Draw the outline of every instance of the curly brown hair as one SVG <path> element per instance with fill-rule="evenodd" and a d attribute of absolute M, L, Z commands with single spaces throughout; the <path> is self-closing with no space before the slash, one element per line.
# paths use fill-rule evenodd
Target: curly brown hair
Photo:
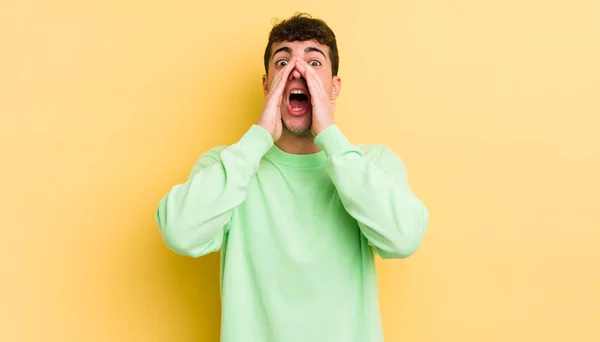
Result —
<path fill-rule="evenodd" d="M 330 27 L 321 19 L 313 18 L 309 14 L 303 13 L 296 13 L 295 15 L 276 24 L 270 32 L 268 43 L 265 50 L 264 61 L 265 72 L 268 73 L 268 67 L 273 43 L 287 41 L 289 42 L 314 40 L 321 44 L 328 46 L 332 69 L 332 76 L 337 76 L 339 67 L 339 58 L 336 38 L 334 33 Z"/>

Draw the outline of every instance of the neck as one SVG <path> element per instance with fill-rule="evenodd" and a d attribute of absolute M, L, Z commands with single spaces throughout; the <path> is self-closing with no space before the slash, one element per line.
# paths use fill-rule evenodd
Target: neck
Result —
<path fill-rule="evenodd" d="M 280 138 L 275 144 L 278 148 L 287 153 L 292 154 L 300 154 L 298 155 L 312 154 L 320 152 L 321 150 L 314 142 L 314 137 L 311 132 L 303 135 L 297 135 L 288 131 L 284 127 L 284 129 Z"/>

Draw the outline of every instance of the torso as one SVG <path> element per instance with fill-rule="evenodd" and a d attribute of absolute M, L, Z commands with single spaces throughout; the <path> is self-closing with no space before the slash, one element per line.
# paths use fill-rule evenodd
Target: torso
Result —
<path fill-rule="evenodd" d="M 223 335 L 223 341 L 297 342 L 364 342 L 379 341 L 379 313 L 376 305 L 376 276 L 374 266 L 374 256 L 355 219 L 346 212 L 333 184 L 322 166 L 316 165 L 304 168 L 283 166 L 266 157 L 261 163 L 259 170 L 249 185 L 245 202 L 234 211 L 222 253 Z M 257 336 L 245 339 L 240 336 Z"/>

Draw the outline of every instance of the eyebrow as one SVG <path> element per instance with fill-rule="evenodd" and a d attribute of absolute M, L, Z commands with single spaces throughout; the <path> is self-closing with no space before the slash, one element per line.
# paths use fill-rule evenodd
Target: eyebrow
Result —
<path fill-rule="evenodd" d="M 272 58 L 278 53 L 281 52 L 285 52 L 291 55 L 293 51 L 292 50 L 291 48 L 287 47 L 282 47 L 278 49 L 273 53 Z M 309 47 L 305 48 L 305 50 L 306 53 L 311 52 L 317 52 L 321 54 L 327 59 L 326 55 L 325 54 L 322 50 L 315 47 Z"/>
<path fill-rule="evenodd" d="M 324 52 L 321 50 L 315 47 L 307 47 L 305 50 L 306 53 L 311 52 L 317 52 L 323 55 L 323 57 L 327 58 Z"/>

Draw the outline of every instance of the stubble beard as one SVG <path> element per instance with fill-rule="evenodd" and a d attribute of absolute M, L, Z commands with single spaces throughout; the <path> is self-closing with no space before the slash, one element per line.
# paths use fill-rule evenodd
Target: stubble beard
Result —
<path fill-rule="evenodd" d="M 311 131 L 311 125 L 309 124 L 305 126 L 299 127 L 289 127 L 284 120 L 283 124 L 283 128 L 294 135 L 299 136 L 304 136 L 310 133 Z"/>
<path fill-rule="evenodd" d="M 283 129 L 289 132 L 294 135 L 299 136 L 305 136 L 309 134 L 311 134 L 312 126 L 312 119 L 309 120 L 305 122 L 299 123 L 295 125 L 288 123 L 282 114 L 283 119 L 282 121 L 282 125 Z M 305 114 L 308 115 L 312 115 L 309 113 Z"/>

